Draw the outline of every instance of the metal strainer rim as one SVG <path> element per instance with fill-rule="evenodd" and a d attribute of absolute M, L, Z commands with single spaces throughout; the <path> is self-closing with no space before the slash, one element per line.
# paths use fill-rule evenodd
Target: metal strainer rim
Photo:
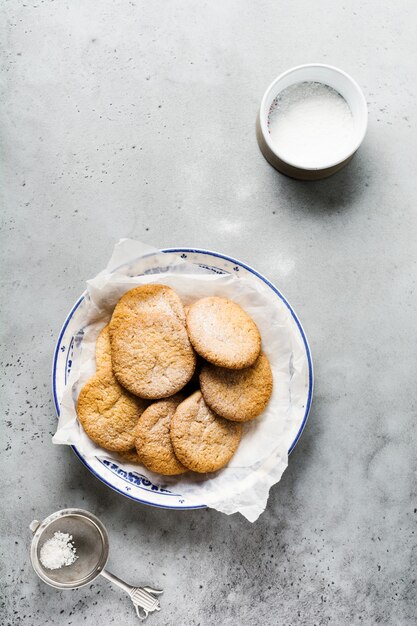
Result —
<path fill-rule="evenodd" d="M 56 511 L 43 520 L 36 529 L 32 538 L 30 555 L 33 568 L 37 575 L 47 584 L 55 588 L 62 589 L 74 589 L 85 586 L 90 583 L 99 575 L 107 563 L 109 551 L 109 543 L 107 530 L 101 521 L 94 515 L 88 511 L 76 508 L 69 508 Z M 58 519 L 71 516 L 85 518 L 96 527 L 100 535 L 102 542 L 102 552 L 99 560 L 93 571 L 76 583 L 60 583 L 48 577 L 38 560 L 37 549 L 40 539 L 44 532 L 50 524 Z"/>

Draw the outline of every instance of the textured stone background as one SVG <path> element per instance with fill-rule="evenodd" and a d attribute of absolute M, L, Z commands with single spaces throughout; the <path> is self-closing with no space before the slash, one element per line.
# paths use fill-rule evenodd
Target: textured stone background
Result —
<path fill-rule="evenodd" d="M 123 578 L 164 586 L 163 611 L 149 620 L 150 625 L 217 626 L 357 624 L 415 625 L 417 618 L 416 585 L 416 294 L 416 55 L 416 1 L 333 2 L 228 0 L 224 2 L 93 0 L 3 0 L 1 7 L 1 220 L 2 371 L 1 592 L 1 625 L 136 624 L 128 599 L 101 579 L 87 589 L 63 593 L 43 585 L 30 569 L 28 523 L 64 506 L 84 506 L 103 518 L 111 537 L 111 569 Z M 50 389 L 51 360 L 58 329 L 86 281 L 104 266 L 115 241 L 125 235 L 161 247 L 188 245 L 218 250 L 250 263 L 276 283 L 296 309 L 309 337 L 315 362 L 316 390 L 309 422 L 281 483 L 272 489 L 266 513 L 252 526 L 238 515 L 229 518 L 213 511 L 169 512 L 138 505 L 110 491 L 86 471 L 69 449 L 50 444 L 56 423 Z M 360 152 L 345 170 L 325 182 L 301 183 L 280 176 L 259 156 L 253 123 L 266 84 L 287 67 L 314 61 L 331 63 L 351 73 L 363 87 L 369 104 L 369 132 Z"/>

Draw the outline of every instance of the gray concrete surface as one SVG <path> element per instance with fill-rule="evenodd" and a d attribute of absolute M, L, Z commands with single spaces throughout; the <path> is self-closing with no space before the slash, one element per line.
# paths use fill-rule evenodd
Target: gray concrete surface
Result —
<path fill-rule="evenodd" d="M 34 575 L 29 562 L 29 522 L 67 505 L 87 508 L 101 517 L 111 535 L 111 569 L 132 581 L 163 586 L 162 613 L 149 619 L 149 624 L 202 626 L 303 625 L 413 625 L 417 622 L 416 575 L 416 215 L 416 4 L 414 0 L 349 2 L 195 1 L 3 1 L 1 5 L 1 201 L 2 205 L 1 282 L 2 350 L 1 625 L 136 624 L 129 600 L 102 580 L 83 590 L 63 593 L 43 585 Z M 51 358 L 60 324 L 86 281 L 104 266 L 115 241 L 125 235 L 162 247 L 184 244 L 218 250 L 250 263 L 276 283 L 297 310 L 310 340 L 315 362 L 316 390 L 309 422 L 280 484 L 272 489 L 267 510 L 253 526 L 237 515 L 228 517 L 213 511 L 169 512 L 135 504 L 110 491 L 86 471 L 69 449 L 50 443 L 56 424 L 50 389 Z M 325 182 L 301 183 L 280 176 L 259 156 L 253 124 L 263 90 L 278 73 L 298 63 L 324 61 L 349 71 L 362 86 L 369 102 L 369 130 L 364 146 L 345 170 Z"/>

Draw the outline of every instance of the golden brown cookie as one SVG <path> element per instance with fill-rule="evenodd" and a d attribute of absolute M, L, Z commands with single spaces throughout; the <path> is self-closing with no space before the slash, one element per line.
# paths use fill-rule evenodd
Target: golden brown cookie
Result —
<path fill-rule="evenodd" d="M 130 394 L 118 383 L 111 371 L 103 369 L 90 378 L 81 390 L 78 398 L 77 407 L 78 418 L 86 433 L 95 443 L 104 448 L 111 451 L 121 452 L 131 450 L 134 446 L 135 434 L 134 430 L 140 416 L 148 404 L 145 401 Z"/>
<path fill-rule="evenodd" d="M 141 460 L 137 452 L 136 447 L 135 447 L 130 450 L 124 452 L 120 452 L 119 455 L 120 456 L 125 460 L 132 463 L 141 463 Z M 137 422 L 133 430 L 134 441 L 135 441 L 138 433 L 138 422 Z M 145 405 L 146 409 L 148 405 L 146 400 L 142 402 L 146 403 Z"/>
<path fill-rule="evenodd" d="M 111 350 L 109 332 L 109 325 L 107 324 L 102 330 L 99 335 L 96 342 L 96 349 L 95 353 L 96 361 L 96 370 L 103 369 L 111 369 L 112 365 L 111 358 Z"/>
<path fill-rule="evenodd" d="M 123 295 L 118 302 L 115 308 L 114 314 L 130 317 L 129 313 L 135 315 L 139 313 L 146 314 L 156 313 L 160 314 L 173 315 L 182 323 L 185 323 L 185 315 L 184 308 L 180 299 L 174 290 L 165 285 L 157 284 L 150 284 L 146 285 L 141 285 L 130 290 Z"/>
<path fill-rule="evenodd" d="M 196 359 L 185 328 L 175 317 L 154 313 L 146 316 L 142 315 L 137 315 L 128 322 L 115 319 L 111 327 L 112 362 L 114 374 L 123 386 L 139 397 L 151 399 L 158 399 L 169 397 L 182 389 L 191 378 L 194 372 Z"/>
<path fill-rule="evenodd" d="M 256 418 L 265 408 L 272 393 L 273 382 L 272 373 L 269 362 L 265 354 L 261 353 L 253 365 L 247 368 L 239 370 L 234 370 L 223 368 L 210 364 L 204 366 L 200 374 L 200 387 L 205 401 L 212 410 L 226 419 L 238 422 L 244 422 Z"/>
<path fill-rule="evenodd" d="M 127 292 L 117 304 L 109 325 L 112 363 L 114 374 L 123 386 L 140 397 L 151 399 L 158 399 L 170 397 L 183 388 L 192 377 L 195 367 L 196 357 L 188 337 L 184 322 L 184 314 L 181 302 L 173 290 L 162 285 L 146 285 Z"/>
<path fill-rule="evenodd" d="M 127 461 L 127 462 L 140 464 L 141 460 L 137 452 L 136 448 L 134 448 L 130 450 L 125 452 L 120 452 L 119 454 L 122 458 L 123 459 Z"/>
<path fill-rule="evenodd" d="M 224 419 L 213 412 L 206 404 L 200 391 L 197 391 L 178 406 L 171 421 L 170 430 L 171 439 L 175 454 L 182 464 L 191 470 L 202 473 L 215 471 L 225 466 L 234 454 L 239 444 L 241 436 L 241 425 Z"/>
<path fill-rule="evenodd" d="M 256 324 L 239 305 L 227 299 L 218 297 L 207 297 L 197 301 L 189 307 L 187 315 L 187 329 L 191 342 L 197 353 L 210 362 L 216 365 L 233 369 L 239 369 L 247 367 L 253 364 L 259 355 L 261 347 L 261 338 Z"/>
<path fill-rule="evenodd" d="M 151 471 L 165 475 L 177 475 L 186 472 L 187 468 L 182 465 L 175 456 L 170 437 L 170 423 L 176 409 L 183 399 L 180 395 L 175 397 L 158 401 L 150 405 L 142 414 L 138 422 L 136 429 L 137 436 L 135 442 L 137 452 L 143 464 Z"/>

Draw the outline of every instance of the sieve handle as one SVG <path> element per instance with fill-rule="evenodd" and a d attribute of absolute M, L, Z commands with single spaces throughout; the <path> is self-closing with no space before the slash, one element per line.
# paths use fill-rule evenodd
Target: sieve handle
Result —
<path fill-rule="evenodd" d="M 159 600 L 156 598 L 164 591 L 145 586 L 147 587 L 135 587 L 128 584 L 107 570 L 104 569 L 99 573 L 108 580 L 125 591 L 130 597 L 134 605 L 137 614 L 140 619 L 143 620 L 147 617 L 149 613 L 160 610 Z"/>
<path fill-rule="evenodd" d="M 125 591 L 130 595 L 131 591 L 132 591 L 133 587 L 122 580 L 107 570 L 103 569 L 100 573 L 100 574 L 112 583 L 119 587 Z"/>

